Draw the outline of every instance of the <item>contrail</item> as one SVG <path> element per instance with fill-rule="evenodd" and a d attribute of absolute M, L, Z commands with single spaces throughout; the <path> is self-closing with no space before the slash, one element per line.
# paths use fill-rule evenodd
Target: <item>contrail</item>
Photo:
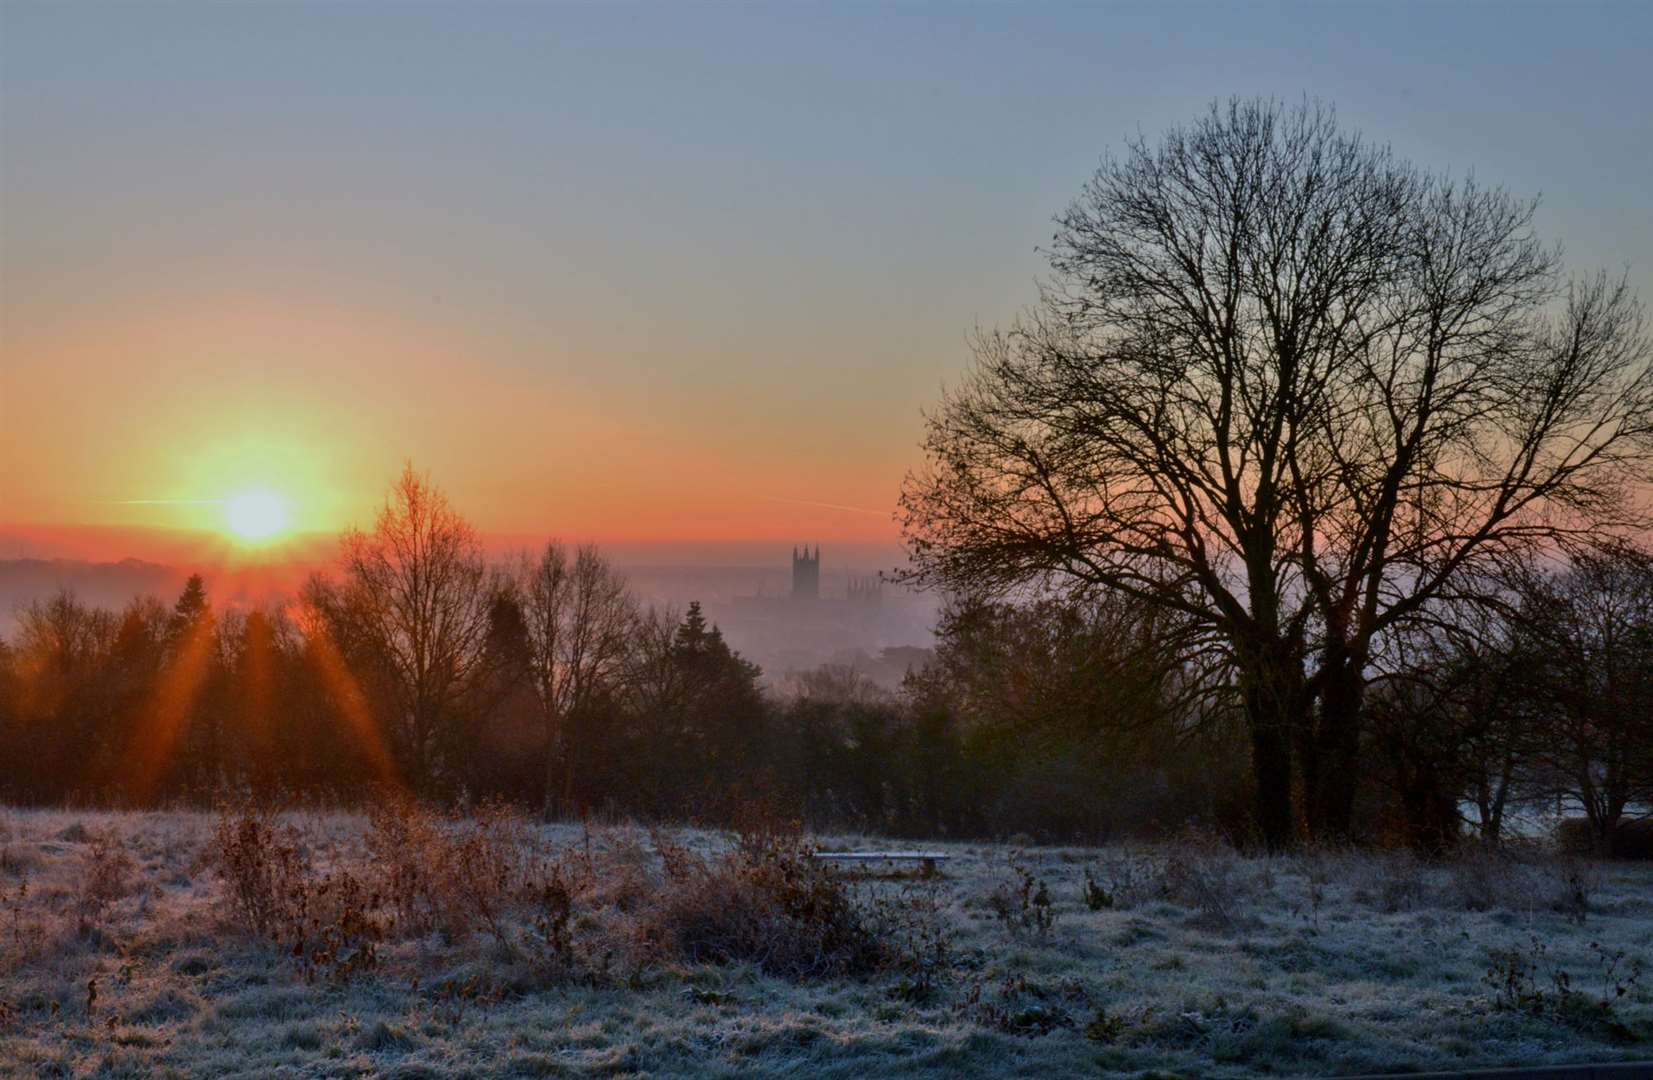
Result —
<path fill-rule="evenodd" d="M 889 512 L 841 504 L 776 496 L 761 496 L 764 500 L 788 504 L 821 508 L 857 513 L 887 518 Z"/>

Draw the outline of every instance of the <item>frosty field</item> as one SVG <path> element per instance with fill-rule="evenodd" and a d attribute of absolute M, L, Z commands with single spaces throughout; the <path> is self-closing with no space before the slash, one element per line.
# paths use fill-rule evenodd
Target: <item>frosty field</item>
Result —
<path fill-rule="evenodd" d="M 1318 852 L 1279 858 L 1243 857 L 1203 843 L 1097 849 L 928 844 L 951 855 L 938 879 L 869 878 L 838 887 L 780 855 L 759 871 L 727 870 L 731 837 L 707 831 L 427 821 L 388 826 L 351 814 L 290 814 L 268 823 L 309 877 L 234 877 L 221 856 L 224 819 L 197 813 L 91 813 L 0 810 L 0 1074 L 29 1076 L 270 1075 L 314 1076 L 797 1075 L 1320 1075 L 1651 1058 L 1653 1047 L 1653 865 L 1569 862 L 1537 851 L 1430 866 L 1399 855 Z M 231 881 L 278 882 L 303 894 L 303 915 L 260 915 L 317 928 L 295 956 L 278 931 L 260 934 Z M 764 888 L 787 888 L 790 917 L 861 928 L 850 945 L 794 950 L 759 900 Z M 819 837 L 822 846 L 889 847 L 861 837 Z M 808 969 L 830 953 L 849 967 Z M 421 879 L 426 855 L 447 868 Z"/>

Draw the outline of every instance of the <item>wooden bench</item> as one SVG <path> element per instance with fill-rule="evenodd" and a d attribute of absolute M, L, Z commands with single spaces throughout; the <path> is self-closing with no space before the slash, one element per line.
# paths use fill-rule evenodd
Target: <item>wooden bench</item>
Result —
<path fill-rule="evenodd" d="M 857 851 L 835 852 L 822 851 L 814 853 L 813 858 L 825 861 L 855 863 L 918 862 L 920 866 L 920 876 L 927 878 L 936 875 L 938 862 L 943 861 L 950 857 L 947 853 L 931 851 Z"/>

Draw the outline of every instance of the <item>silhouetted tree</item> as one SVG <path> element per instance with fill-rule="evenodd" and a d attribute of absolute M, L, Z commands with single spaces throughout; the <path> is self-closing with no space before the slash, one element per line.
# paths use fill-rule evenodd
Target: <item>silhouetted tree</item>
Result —
<path fill-rule="evenodd" d="M 16 738 L 12 761 L 29 763 L 27 768 L 9 770 L 8 783 L 20 798 L 30 800 L 88 794 L 90 752 L 100 739 L 100 726 L 109 713 L 112 686 L 105 676 L 107 660 L 117 627 L 111 613 L 88 607 L 66 589 L 45 600 L 32 602 L 21 609 L 12 664 L 18 686 L 13 710 Z"/>
<path fill-rule="evenodd" d="M 758 684 L 762 671 L 729 647 L 720 630 L 707 621 L 698 602 L 692 602 L 679 622 L 671 611 L 652 611 L 637 622 L 636 641 L 624 674 L 622 705 L 631 719 L 640 797 L 650 812 L 717 816 L 743 795 L 752 796 L 769 781 L 763 773 L 769 711 Z"/>
<path fill-rule="evenodd" d="M 1537 630 L 1544 681 L 1546 716 L 1529 745 L 1544 789 L 1582 807 L 1601 851 L 1608 852 L 1615 831 L 1628 809 L 1653 804 L 1653 555 L 1628 547 L 1577 555 L 1567 569 L 1531 583 L 1523 616 Z"/>
<path fill-rule="evenodd" d="M 218 622 L 201 575 L 193 573 L 187 581 L 168 618 L 162 665 L 142 713 L 128 757 L 136 769 L 131 775 L 131 796 L 142 802 L 183 794 L 206 798 L 222 783 L 221 716 L 218 707 L 222 691 L 223 657 L 218 648 Z"/>
<path fill-rule="evenodd" d="M 928 420 L 927 467 L 909 478 L 901 504 L 917 582 L 974 592 L 1054 578 L 1105 588 L 1178 612 L 1222 638 L 1231 654 L 1249 731 L 1257 824 L 1271 849 L 1293 841 L 1293 779 L 1310 832 L 1326 838 L 1348 835 L 1360 760 L 1362 699 L 1374 641 L 1493 562 L 1565 536 L 1633 527 L 1642 521 L 1625 495 L 1653 454 L 1653 380 L 1639 307 L 1622 280 L 1566 281 L 1556 253 L 1531 236 L 1532 205 L 1474 183 L 1434 177 L 1338 128 L 1329 109 L 1232 100 L 1152 145 L 1141 139 L 1102 166 L 1058 223 L 1040 303 L 1009 331 L 978 335 L 974 370 Z"/>
<path fill-rule="evenodd" d="M 371 532 L 352 530 L 343 536 L 339 585 L 314 579 L 308 596 L 330 633 L 371 646 L 382 657 L 381 671 L 392 698 L 391 729 L 415 789 L 434 791 L 442 752 L 448 747 L 482 659 L 490 604 L 488 570 L 472 526 L 451 508 L 444 494 L 408 464 L 393 486 Z"/>
<path fill-rule="evenodd" d="M 463 754 L 467 786 L 476 796 L 502 798 L 525 803 L 543 802 L 545 736 L 533 680 L 532 645 L 518 592 L 509 586 L 495 590 L 489 613 L 489 627 L 484 648 L 483 673 L 470 710 L 469 731 Z"/>
<path fill-rule="evenodd" d="M 612 693 L 614 681 L 625 660 L 637 618 L 636 607 L 622 578 L 592 545 L 579 547 L 571 560 L 562 545 L 550 541 L 534 562 L 519 567 L 516 587 L 524 617 L 531 684 L 538 696 L 544 728 L 544 814 L 552 817 L 559 799 L 567 810 L 573 797 L 577 722 L 596 722 L 599 701 Z"/>

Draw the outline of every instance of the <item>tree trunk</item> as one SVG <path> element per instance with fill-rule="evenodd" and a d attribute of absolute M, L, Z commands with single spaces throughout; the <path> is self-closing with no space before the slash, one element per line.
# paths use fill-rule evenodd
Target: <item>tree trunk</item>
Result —
<path fill-rule="evenodd" d="M 1301 668 L 1281 645 L 1270 645 L 1253 650 L 1240 658 L 1240 674 L 1246 717 L 1251 740 L 1257 824 L 1266 849 L 1273 853 L 1290 849 L 1294 840 L 1292 813 L 1292 732 L 1300 725 L 1305 697 Z"/>
<path fill-rule="evenodd" d="M 428 752 L 429 723 L 423 703 L 417 703 L 412 712 L 411 737 L 409 741 L 410 760 L 409 764 L 410 786 L 415 793 L 421 797 L 429 797 Z"/>
<path fill-rule="evenodd" d="M 1280 852 L 1291 848 L 1293 837 L 1291 806 L 1291 755 L 1289 743 L 1277 722 L 1271 718 L 1251 717 L 1252 761 L 1255 780 L 1255 812 L 1264 845 L 1269 852 Z"/>
<path fill-rule="evenodd" d="M 544 765 L 544 782 L 542 816 L 546 822 L 555 820 L 558 782 L 558 744 L 555 720 L 547 716 L 545 723 L 546 743 Z"/>
<path fill-rule="evenodd" d="M 1313 737 L 1315 745 L 1314 762 L 1317 771 L 1313 784 L 1305 783 L 1304 810 L 1310 834 L 1316 841 L 1340 843 L 1352 840 L 1354 803 L 1360 778 L 1360 738 L 1365 686 L 1362 665 L 1341 650 L 1329 650 L 1325 658 L 1324 680 L 1319 698 L 1319 717 Z"/>
<path fill-rule="evenodd" d="M 1402 787 L 1401 797 L 1406 818 L 1408 846 L 1416 852 L 1430 856 L 1439 856 L 1449 851 L 1458 837 L 1457 808 L 1452 795 L 1444 789 L 1438 772 L 1430 760 L 1412 761 L 1410 772 Z"/>

